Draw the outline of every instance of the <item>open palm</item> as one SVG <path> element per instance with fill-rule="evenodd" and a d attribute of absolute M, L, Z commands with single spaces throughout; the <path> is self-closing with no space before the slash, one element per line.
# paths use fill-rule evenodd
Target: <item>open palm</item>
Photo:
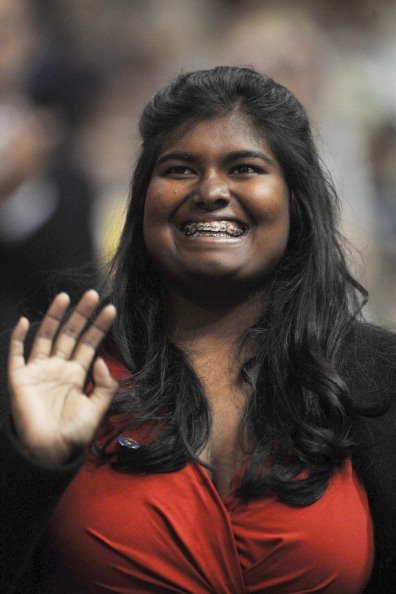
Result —
<path fill-rule="evenodd" d="M 95 358 L 97 349 L 115 318 L 115 307 L 109 304 L 103 308 L 93 322 L 88 322 L 98 304 L 99 298 L 95 291 L 87 291 L 63 326 L 62 321 L 69 303 L 68 295 L 61 293 L 54 299 L 37 332 L 28 361 L 24 357 L 24 342 L 29 326 L 27 318 L 21 318 L 11 336 L 9 359 L 9 385 L 13 418 L 18 437 L 31 456 L 43 464 L 59 464 L 67 461 L 75 453 L 86 447 L 92 440 L 96 430 L 110 404 L 118 383 L 111 377 L 105 362 L 99 357 Z M 88 397 L 83 391 L 89 369 L 94 360 L 92 371 L 94 387 Z"/>

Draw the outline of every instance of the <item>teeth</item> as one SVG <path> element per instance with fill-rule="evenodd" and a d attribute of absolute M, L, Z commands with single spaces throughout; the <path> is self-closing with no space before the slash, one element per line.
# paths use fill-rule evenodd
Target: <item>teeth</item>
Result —
<path fill-rule="evenodd" d="M 234 222 L 226 221 L 215 221 L 211 222 L 203 222 L 191 223 L 184 226 L 183 230 L 186 236 L 190 236 L 195 234 L 204 232 L 205 234 L 218 233 L 224 234 L 235 237 L 241 236 L 245 231 L 240 225 Z"/>

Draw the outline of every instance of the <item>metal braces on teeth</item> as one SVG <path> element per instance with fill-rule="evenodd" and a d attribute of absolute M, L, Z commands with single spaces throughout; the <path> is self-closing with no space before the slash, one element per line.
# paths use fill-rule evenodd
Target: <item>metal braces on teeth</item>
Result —
<path fill-rule="evenodd" d="M 184 227 L 184 232 L 186 236 L 190 236 L 198 232 L 208 232 L 208 237 L 213 233 L 219 233 L 234 236 L 240 236 L 246 231 L 242 229 L 234 223 L 225 221 L 216 222 L 206 223 L 205 222 L 191 223 Z"/>

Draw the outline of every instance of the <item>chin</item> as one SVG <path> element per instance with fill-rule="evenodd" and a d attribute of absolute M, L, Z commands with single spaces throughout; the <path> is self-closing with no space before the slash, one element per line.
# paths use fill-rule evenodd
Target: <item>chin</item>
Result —
<path fill-rule="evenodd" d="M 266 292 L 271 283 L 271 279 L 272 275 L 263 274 L 259 277 L 251 278 L 233 270 L 221 268 L 213 269 L 197 269 L 181 274 L 180 269 L 177 274 L 169 276 L 169 272 L 166 276 L 165 281 L 170 291 L 177 294 L 194 303 L 203 307 L 214 308 L 222 308 L 235 305 L 251 299 L 251 295 L 264 291 Z"/>

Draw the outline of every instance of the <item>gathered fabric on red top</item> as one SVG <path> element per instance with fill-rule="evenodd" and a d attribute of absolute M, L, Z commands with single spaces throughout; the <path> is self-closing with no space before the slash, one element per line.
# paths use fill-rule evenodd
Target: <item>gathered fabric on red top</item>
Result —
<path fill-rule="evenodd" d="M 140 593 L 237 594 L 270 593 L 275 594 L 321 592 L 352 594 L 362 592 L 370 576 L 374 556 L 373 529 L 365 491 L 355 474 L 349 459 L 333 476 L 326 492 L 317 502 L 302 508 L 291 507 L 272 498 L 264 498 L 245 505 L 235 496 L 234 487 L 223 501 L 205 469 L 197 463 L 190 463 L 179 471 L 165 474 L 131 474 L 118 472 L 108 464 L 99 462 L 91 455 L 62 496 L 53 515 L 49 537 L 56 563 L 55 590 L 58 594 Z M 123 369 L 112 363 L 111 371 L 115 377 L 122 375 Z M 104 424 L 102 429 L 105 434 L 113 422 L 110 417 Z"/>

